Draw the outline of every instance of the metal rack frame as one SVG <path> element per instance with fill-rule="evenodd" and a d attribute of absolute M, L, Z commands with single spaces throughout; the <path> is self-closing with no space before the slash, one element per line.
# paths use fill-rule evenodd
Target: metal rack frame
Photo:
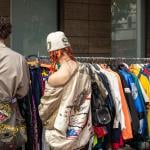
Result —
<path fill-rule="evenodd" d="M 150 63 L 150 58 L 133 58 L 119 57 L 76 57 L 77 61 L 81 62 L 92 63 L 106 63 L 119 62 L 134 63 Z"/>
<path fill-rule="evenodd" d="M 130 57 L 75 57 L 77 61 L 87 63 L 113 63 L 124 62 L 128 64 L 128 63 L 132 64 L 130 63 L 150 63 L 150 58 L 140 58 L 136 57 L 138 58 Z M 40 56 L 38 57 L 40 61 L 44 60 L 49 60 L 49 56 Z"/>

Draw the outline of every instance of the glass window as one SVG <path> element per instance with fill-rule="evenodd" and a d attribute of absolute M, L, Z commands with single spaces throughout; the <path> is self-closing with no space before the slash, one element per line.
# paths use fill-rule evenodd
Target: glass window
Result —
<path fill-rule="evenodd" d="M 137 48 L 136 39 L 136 22 L 137 18 L 136 7 L 136 0 L 113 0 L 112 5 L 112 55 L 115 56 L 134 56 Z"/>
<path fill-rule="evenodd" d="M 57 1 L 55 0 L 12 0 L 11 3 L 11 19 L 13 27 L 13 30 L 11 40 L 11 47 L 15 50 L 24 55 L 34 54 L 45 55 L 47 54 L 46 47 L 46 37 L 49 32 L 56 31 L 57 29 Z"/>
<path fill-rule="evenodd" d="M 140 42 L 142 42 L 141 37 L 142 39 L 142 35 L 140 38 L 139 36 L 142 31 L 141 27 L 141 14 L 139 13 L 142 13 L 141 8 L 141 4 L 143 4 L 138 2 L 142 0 L 112 0 L 112 56 L 127 57 L 140 57 L 142 56 L 142 52 L 141 44 L 137 43 Z"/>

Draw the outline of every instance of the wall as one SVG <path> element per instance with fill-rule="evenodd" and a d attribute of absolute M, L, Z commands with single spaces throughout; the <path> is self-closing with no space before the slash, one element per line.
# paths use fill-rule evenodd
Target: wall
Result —
<path fill-rule="evenodd" d="M 47 54 L 46 45 L 46 38 L 48 33 L 57 30 L 57 0 L 12 0 L 11 7 L 11 17 L 13 28 L 12 40 L 11 42 L 12 48 L 18 51 L 24 55 L 34 54 L 45 55 Z"/>
<path fill-rule="evenodd" d="M 0 0 L 0 14 L 1 16 L 10 17 L 10 0 Z"/>
<path fill-rule="evenodd" d="M 69 38 L 76 56 L 110 56 L 111 54 L 111 4 L 111 0 L 64 0 L 62 1 L 60 0 L 63 7 L 59 8 L 61 9 L 60 14 L 61 20 L 61 24 L 60 29 L 64 31 Z"/>
<path fill-rule="evenodd" d="M 150 57 L 150 1 L 148 0 L 146 0 L 146 57 Z"/>
<path fill-rule="evenodd" d="M 9 20 L 10 18 L 10 0 L 0 0 L 0 16 L 4 16 L 8 18 Z M 10 41 L 10 39 L 7 39 L 7 43 L 6 43 L 9 47 Z"/>

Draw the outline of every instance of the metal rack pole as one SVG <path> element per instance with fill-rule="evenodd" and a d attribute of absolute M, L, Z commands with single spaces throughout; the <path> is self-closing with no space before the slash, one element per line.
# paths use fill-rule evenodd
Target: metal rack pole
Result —
<path fill-rule="evenodd" d="M 77 61 L 89 63 L 95 63 L 108 62 L 115 61 L 130 62 L 138 62 L 136 63 L 141 62 L 141 63 L 144 62 L 142 63 L 149 62 L 150 62 L 150 58 L 133 58 L 119 57 L 76 57 Z"/>

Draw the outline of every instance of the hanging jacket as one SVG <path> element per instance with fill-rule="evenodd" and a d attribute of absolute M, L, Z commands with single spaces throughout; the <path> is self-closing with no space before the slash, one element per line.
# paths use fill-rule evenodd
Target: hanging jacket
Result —
<path fill-rule="evenodd" d="M 122 83 L 124 92 L 128 106 L 130 112 L 131 118 L 131 122 L 133 134 L 134 135 L 138 134 L 139 124 L 138 114 L 135 108 L 135 107 L 131 91 L 129 87 L 128 86 L 127 82 L 122 74 L 118 72 L 120 76 Z"/>
<path fill-rule="evenodd" d="M 150 84 L 149 80 L 144 74 L 140 73 L 140 68 L 138 68 L 133 65 L 130 67 L 130 71 L 139 78 L 140 81 L 145 91 L 149 98 L 150 98 Z"/>
<path fill-rule="evenodd" d="M 143 127 L 145 130 L 144 138 L 145 137 L 148 135 L 150 135 L 150 131 L 149 133 L 150 129 L 149 127 L 148 129 L 148 133 L 147 130 L 147 126 L 150 126 L 150 122 L 147 121 L 148 117 L 150 117 L 149 114 L 150 116 L 149 112 L 147 115 L 146 110 L 146 108 L 143 95 L 142 96 L 142 91 L 140 86 L 138 78 L 133 74 L 131 74 L 136 85 L 139 93 L 140 99 L 141 97 L 141 102 L 143 106 L 143 107 L 145 110 L 141 115 L 140 117 L 142 118 L 146 118 L 144 120 L 145 127 Z"/>
<path fill-rule="evenodd" d="M 110 87 L 114 102 L 115 106 L 116 113 L 114 121 L 113 128 L 119 128 L 119 122 L 121 125 L 121 129 L 124 129 L 125 127 L 124 117 L 121 106 L 121 97 L 119 91 L 119 87 L 117 79 L 115 75 L 111 72 L 107 70 L 100 68 L 102 69 L 100 69 L 102 73 L 103 73 L 107 76 L 109 83 Z"/>
<path fill-rule="evenodd" d="M 126 72 L 125 70 L 119 70 L 119 71 L 124 77 L 127 82 L 128 86 L 128 89 L 129 87 L 132 93 L 132 95 L 134 102 L 134 103 L 136 110 L 138 113 L 138 115 L 140 126 L 138 133 L 140 134 L 144 134 L 146 126 L 145 121 L 145 116 L 142 115 L 145 114 L 145 107 L 143 105 L 142 99 L 141 99 L 136 85 L 131 74 Z"/>
<path fill-rule="evenodd" d="M 108 93 L 108 95 L 105 101 L 106 101 L 106 105 L 107 105 L 110 111 L 111 116 L 112 120 L 112 122 L 111 122 L 112 124 L 115 116 L 115 106 L 113 100 L 113 98 L 111 92 L 109 83 L 107 77 L 105 76 L 106 75 L 101 72 L 97 74 L 99 75 L 99 76 L 102 80 L 105 87 Z"/>
<path fill-rule="evenodd" d="M 107 95 L 108 97 L 108 93 L 105 87 L 104 86 L 102 79 L 103 81 L 102 77 L 101 79 L 100 77 L 93 66 L 93 65 L 90 64 L 88 67 L 90 76 L 91 78 L 92 94 L 92 99 L 91 103 L 92 111 L 92 122 L 94 126 L 100 126 L 98 127 L 105 125 L 106 125 L 111 122 L 111 120 L 110 109 L 109 109 L 106 101 Z M 106 93 L 107 94 L 105 97 L 104 93 Z"/>
<path fill-rule="evenodd" d="M 122 109 L 124 114 L 125 122 L 125 129 L 122 130 L 122 135 L 124 140 L 130 139 L 134 137 L 133 136 L 131 126 L 131 119 L 129 111 L 126 100 L 123 90 L 123 89 L 120 77 L 118 74 L 119 73 L 113 72 L 116 76 L 118 80 L 119 89 L 121 97 Z"/>

